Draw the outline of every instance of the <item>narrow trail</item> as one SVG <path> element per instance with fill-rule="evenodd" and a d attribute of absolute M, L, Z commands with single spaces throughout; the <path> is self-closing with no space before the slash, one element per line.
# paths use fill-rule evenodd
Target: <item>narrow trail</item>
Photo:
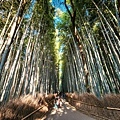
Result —
<path fill-rule="evenodd" d="M 96 120 L 92 118 L 91 118 L 88 116 L 76 110 L 76 108 L 72 106 L 67 102 L 63 102 L 63 103 L 62 107 L 57 109 L 58 110 L 53 109 L 49 115 L 48 115 L 46 119 L 43 120 Z"/>

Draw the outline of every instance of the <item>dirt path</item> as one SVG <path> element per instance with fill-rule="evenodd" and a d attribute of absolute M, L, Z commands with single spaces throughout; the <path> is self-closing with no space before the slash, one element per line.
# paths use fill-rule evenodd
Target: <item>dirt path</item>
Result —
<path fill-rule="evenodd" d="M 74 108 L 74 107 L 69 104 L 67 103 L 69 102 L 63 102 L 63 106 L 60 108 L 56 110 L 54 108 L 45 120 L 96 120 L 92 118 L 91 118 L 88 116 L 82 113 L 81 113 Z"/>

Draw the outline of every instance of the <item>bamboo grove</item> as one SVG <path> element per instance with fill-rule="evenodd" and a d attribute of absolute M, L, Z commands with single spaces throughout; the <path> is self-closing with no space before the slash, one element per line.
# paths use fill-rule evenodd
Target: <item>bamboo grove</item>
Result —
<path fill-rule="evenodd" d="M 69 26 L 67 22 L 63 22 L 65 27 L 66 26 L 66 29 L 64 29 L 60 26 L 63 26 L 60 22 L 57 29 L 60 29 L 60 33 L 65 33 L 60 35 L 62 36 L 66 36 L 65 41 L 64 53 L 63 58 L 64 63 L 63 66 L 63 88 L 65 91 L 72 92 L 76 91 L 81 94 L 82 93 L 86 92 L 95 94 L 98 98 L 106 94 L 113 93 L 115 94 L 120 92 L 120 44 L 119 23 L 120 19 L 119 12 L 119 3 L 116 1 L 103 1 L 91 0 L 77 1 L 79 0 L 74 1 L 70 0 L 69 3 L 65 0 L 65 6 L 67 10 L 67 14 L 62 16 L 63 21 L 67 20 L 65 21 L 70 21 Z M 67 5 L 68 4 L 70 5 L 72 10 L 69 10 L 69 9 Z"/>
<path fill-rule="evenodd" d="M 120 34 L 119 35 L 120 30 L 119 1 L 113 0 L 106 1 L 104 0 L 98 1 L 100 0 L 65 0 L 62 3 L 60 0 L 56 0 L 54 4 L 63 5 L 66 9 L 60 17 L 61 21 L 55 25 L 54 20 L 55 13 L 55 9 L 49 0 L 2 0 L 0 3 L 0 102 L 7 102 L 9 99 L 21 96 L 22 95 L 30 94 L 34 95 L 38 92 L 47 94 L 56 92 L 59 90 L 66 92 L 77 92 L 81 94 L 86 92 L 95 94 L 98 98 L 105 94 L 112 93 L 118 94 L 120 91 Z M 58 33 L 59 40 L 62 47 L 62 60 L 57 60 L 57 53 L 55 49 L 55 28 L 57 28 L 59 32 Z M 60 79 L 59 75 L 59 63 L 56 61 L 62 61 L 62 75 Z M 62 87 L 59 86 L 60 81 L 62 81 Z"/>
<path fill-rule="evenodd" d="M 6 1 L 1 1 L 1 5 L 0 10 L 1 8 L 1 14 L 2 14 L 0 19 L 1 23 L 0 46 L 0 102 L 4 101 L 5 102 L 12 98 L 22 96 L 20 95 L 31 94 L 35 96 L 36 92 L 42 93 L 46 93 L 46 94 L 54 92 L 57 88 L 57 76 L 58 78 L 57 70 L 58 68 L 56 62 L 56 55 L 54 47 L 54 32 L 55 34 L 53 19 L 54 13 L 54 9 L 48 0 L 43 0 L 45 1 L 39 0 L 38 1 L 32 0 L 23 0 L 19 1 L 13 0 L 10 0 Z"/>

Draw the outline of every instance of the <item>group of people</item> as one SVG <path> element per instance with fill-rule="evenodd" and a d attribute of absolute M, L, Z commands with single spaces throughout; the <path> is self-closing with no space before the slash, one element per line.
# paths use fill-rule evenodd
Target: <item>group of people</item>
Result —
<path fill-rule="evenodd" d="M 62 99 L 60 95 L 61 94 L 56 93 L 55 97 L 55 101 L 54 108 L 56 109 L 62 107 Z"/>

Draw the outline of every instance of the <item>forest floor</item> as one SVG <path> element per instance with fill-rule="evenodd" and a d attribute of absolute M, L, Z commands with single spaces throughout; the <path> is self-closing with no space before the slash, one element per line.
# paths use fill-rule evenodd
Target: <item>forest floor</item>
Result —
<path fill-rule="evenodd" d="M 57 109 L 53 108 L 52 110 L 48 115 L 48 116 L 43 118 L 42 120 L 96 120 L 92 118 L 76 110 L 76 108 L 72 106 L 67 102 L 63 101 L 63 103 L 62 107 Z"/>

